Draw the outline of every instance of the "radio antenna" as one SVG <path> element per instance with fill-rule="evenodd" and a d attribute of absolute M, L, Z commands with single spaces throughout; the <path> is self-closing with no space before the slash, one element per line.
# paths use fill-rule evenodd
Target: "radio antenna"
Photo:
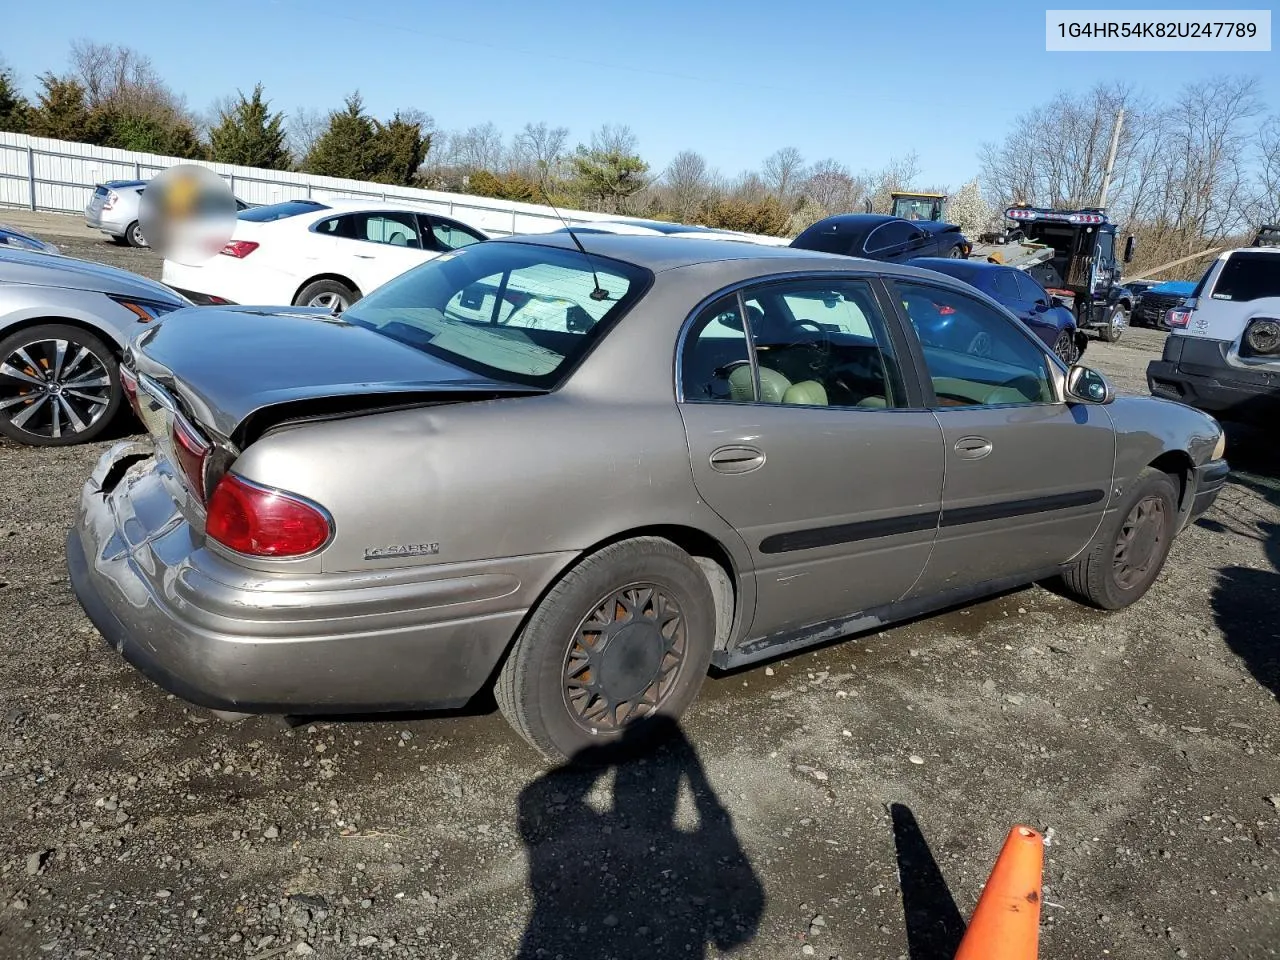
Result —
<path fill-rule="evenodd" d="M 546 162 L 542 161 L 539 182 L 539 187 L 547 204 L 562 224 L 574 244 L 586 260 L 593 277 L 594 288 L 590 294 L 591 299 L 597 301 L 607 301 L 610 297 L 609 292 L 601 287 L 597 273 L 592 259 L 564 216 L 559 211 L 551 200 L 546 184 Z"/>

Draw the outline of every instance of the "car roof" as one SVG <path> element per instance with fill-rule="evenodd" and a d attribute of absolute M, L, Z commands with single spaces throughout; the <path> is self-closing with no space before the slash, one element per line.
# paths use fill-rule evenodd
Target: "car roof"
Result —
<path fill-rule="evenodd" d="M 1015 269 L 1005 265 L 992 263 L 981 260 L 973 260 L 954 258 L 930 257 L 911 258 L 910 264 L 942 272 L 952 273 L 956 275 L 961 273 L 993 275 L 1000 271 L 1006 271 Z"/>
<path fill-rule="evenodd" d="M 575 234 L 588 252 L 634 264 L 656 273 L 702 263 L 729 261 L 758 261 L 779 272 L 792 268 L 797 270 L 816 269 L 865 274 L 869 272 L 907 276 L 921 276 L 923 270 L 884 262 L 795 248 L 760 244 L 752 242 L 677 235 L 666 236 L 601 233 Z M 489 243 L 528 243 L 573 250 L 576 246 L 566 231 L 498 238 Z"/>
<path fill-rule="evenodd" d="M 910 222 L 894 215 L 878 214 L 855 213 L 834 215 L 823 219 L 810 226 L 810 230 L 818 226 L 830 227 L 834 226 L 841 229 L 865 229 L 885 223 L 896 221 Z"/>
<path fill-rule="evenodd" d="M 328 199 L 319 199 L 315 201 L 329 208 L 343 212 L 376 211 L 404 211 L 420 213 L 429 213 L 433 212 L 412 201 L 397 202 L 374 199 L 340 197 Z"/>
<path fill-rule="evenodd" d="M 111 188 L 127 188 L 144 186 L 149 182 L 144 180 L 133 179 L 131 180 L 117 180 L 105 181 L 99 185 Z"/>

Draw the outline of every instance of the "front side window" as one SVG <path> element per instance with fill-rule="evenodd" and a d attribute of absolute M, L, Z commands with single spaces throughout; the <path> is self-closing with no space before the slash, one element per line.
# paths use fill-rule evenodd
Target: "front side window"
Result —
<path fill-rule="evenodd" d="M 956 291 L 924 284 L 897 282 L 896 287 L 905 311 L 918 336 L 939 407 L 1057 402 L 1050 374 L 1046 353 L 1001 312 Z"/>
<path fill-rule="evenodd" d="M 1260 252 L 1235 252 L 1223 264 L 1211 295 L 1212 299 L 1227 300 L 1241 302 L 1270 297 L 1280 297 L 1280 255 Z"/>
<path fill-rule="evenodd" d="M 1035 299 L 1026 297 L 1020 293 L 1017 281 L 1012 273 L 997 269 L 994 276 L 992 285 L 997 299 L 1005 303 L 1022 299 Z"/>
<path fill-rule="evenodd" d="M 865 246 L 867 252 L 872 253 L 887 250 L 904 244 L 920 236 L 920 231 L 906 222 L 889 222 L 873 230 L 868 236 Z"/>
<path fill-rule="evenodd" d="M 594 255 L 588 261 L 581 253 L 530 244 L 501 242 L 477 244 L 444 254 L 405 273 L 364 297 L 341 317 L 344 321 L 370 329 L 485 377 L 526 386 L 553 388 L 646 290 L 653 275 L 639 267 Z"/>
<path fill-rule="evenodd" d="M 685 400 L 751 401 L 792 405 L 854 407 L 874 410 L 905 405 L 904 389 L 887 330 L 869 285 L 864 282 L 814 279 L 764 285 L 719 300 L 703 311 L 688 332 L 682 355 L 682 383 Z"/>

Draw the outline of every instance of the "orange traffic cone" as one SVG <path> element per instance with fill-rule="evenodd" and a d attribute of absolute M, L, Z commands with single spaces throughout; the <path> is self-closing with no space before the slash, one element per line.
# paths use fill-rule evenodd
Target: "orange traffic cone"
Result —
<path fill-rule="evenodd" d="M 1036 830 L 1018 825 L 1010 831 L 988 881 L 984 888 L 954 960 L 1037 960 L 1043 857 L 1043 838 Z"/>

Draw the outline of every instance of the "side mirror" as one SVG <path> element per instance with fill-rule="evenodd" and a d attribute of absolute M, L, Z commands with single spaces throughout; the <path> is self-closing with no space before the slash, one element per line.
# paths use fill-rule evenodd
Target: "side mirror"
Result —
<path fill-rule="evenodd" d="M 1126 263 L 1131 263 L 1136 245 L 1136 239 L 1134 235 L 1129 235 L 1126 240 L 1124 251 L 1123 260 Z"/>
<path fill-rule="evenodd" d="M 1114 389 L 1109 381 L 1100 373 L 1090 368 L 1077 364 L 1071 366 L 1067 374 L 1066 389 L 1068 402 L 1078 402 L 1090 404 L 1109 404 L 1115 399 Z"/>

